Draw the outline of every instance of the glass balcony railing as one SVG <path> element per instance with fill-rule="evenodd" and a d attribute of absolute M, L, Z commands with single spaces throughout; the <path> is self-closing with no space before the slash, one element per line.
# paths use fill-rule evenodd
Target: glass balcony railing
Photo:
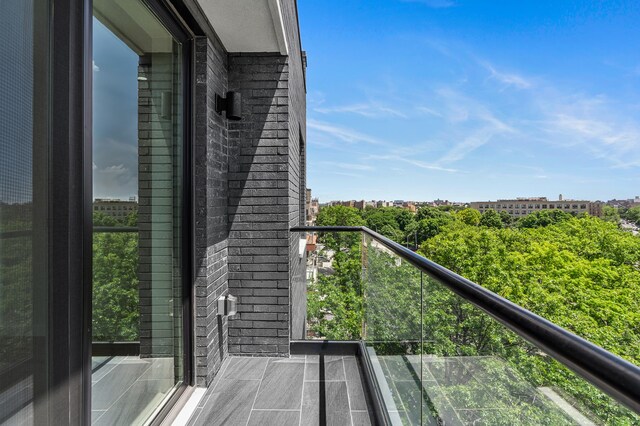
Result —
<path fill-rule="evenodd" d="M 392 241 L 366 228 L 344 228 L 300 227 L 291 231 L 318 232 L 316 251 L 310 254 L 308 264 L 308 338 L 360 341 L 364 360 L 371 370 L 378 402 L 388 424 L 404 425 L 640 425 L 640 368 L 420 256 Z"/>

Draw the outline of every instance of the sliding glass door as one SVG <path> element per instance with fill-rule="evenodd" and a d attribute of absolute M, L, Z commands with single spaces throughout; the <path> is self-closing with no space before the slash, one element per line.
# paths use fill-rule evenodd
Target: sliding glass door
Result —
<path fill-rule="evenodd" d="M 92 320 L 93 347 L 92 368 L 92 424 L 142 424 L 154 415 L 184 382 L 185 376 L 183 303 L 185 278 L 185 210 L 184 72 L 185 46 L 151 8 L 141 0 L 93 0 L 93 261 Z"/>
<path fill-rule="evenodd" d="M 48 314 L 49 292 L 49 241 L 48 210 L 50 206 L 48 197 L 50 140 L 49 135 L 49 118 L 50 108 L 48 88 L 49 74 L 49 2 L 45 0 L 26 0 L 22 1 L 0 1 L 0 424 L 19 424 L 24 425 L 47 424 L 49 416 L 48 408 L 49 368 L 50 356 L 48 345 L 50 323 Z"/>

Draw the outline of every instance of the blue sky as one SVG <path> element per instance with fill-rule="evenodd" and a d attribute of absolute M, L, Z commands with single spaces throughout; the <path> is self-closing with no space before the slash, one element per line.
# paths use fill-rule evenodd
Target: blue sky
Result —
<path fill-rule="evenodd" d="M 361 0 L 298 0 L 303 46 L 308 55 L 307 85 L 308 93 L 308 185 L 323 202 L 335 199 L 396 199 L 429 200 L 437 198 L 466 201 L 528 196 L 564 197 L 594 199 L 629 198 L 640 193 L 640 1 L 599 1 Z"/>

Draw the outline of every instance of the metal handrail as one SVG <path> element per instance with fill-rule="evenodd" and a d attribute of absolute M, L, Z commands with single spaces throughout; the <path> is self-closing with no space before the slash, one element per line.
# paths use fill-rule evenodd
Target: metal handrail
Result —
<path fill-rule="evenodd" d="M 366 227 L 340 226 L 302 226 L 290 228 L 290 232 L 361 232 L 375 239 L 403 259 L 438 281 L 465 300 L 478 307 L 523 338 L 536 346 L 619 402 L 640 414 L 640 368 L 633 364 L 508 300 L 424 257 L 417 254 L 384 236 Z"/>

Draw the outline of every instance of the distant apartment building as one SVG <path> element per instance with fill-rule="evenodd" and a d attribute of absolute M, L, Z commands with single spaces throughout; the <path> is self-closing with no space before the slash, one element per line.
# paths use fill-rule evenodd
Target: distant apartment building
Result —
<path fill-rule="evenodd" d="M 537 211 L 546 210 L 561 210 L 570 213 L 587 213 L 592 216 L 602 217 L 602 203 L 583 200 L 563 200 L 551 201 L 544 197 L 537 197 L 533 198 L 521 198 L 492 201 L 480 201 L 471 203 L 470 207 L 483 213 L 489 210 L 494 210 L 500 212 L 504 211 L 515 217 L 522 217 Z"/>
<path fill-rule="evenodd" d="M 373 200 L 369 201 L 363 200 L 350 200 L 348 201 L 332 201 L 326 204 L 332 206 L 339 205 L 343 206 L 356 208 L 360 210 L 364 210 L 367 208 L 396 207 L 406 209 L 414 213 L 417 211 L 417 206 L 415 202 L 398 200 L 392 201 Z"/>
<path fill-rule="evenodd" d="M 607 201 L 606 204 L 613 207 L 618 208 L 630 208 L 640 206 L 640 196 L 636 196 L 632 199 L 625 199 L 619 200 L 615 199 Z"/>
<path fill-rule="evenodd" d="M 383 201 L 376 201 L 376 206 L 377 208 L 386 207 L 391 207 L 393 206 L 393 202 Z"/>
<path fill-rule="evenodd" d="M 415 203 L 411 202 L 405 202 L 402 204 L 402 208 L 406 209 L 414 213 L 417 211 L 417 207 L 416 207 Z"/>
<path fill-rule="evenodd" d="M 95 199 L 93 205 L 93 211 L 102 213 L 108 216 L 118 219 L 124 219 L 132 213 L 138 211 L 138 204 L 134 197 L 127 201 L 114 199 Z"/>
<path fill-rule="evenodd" d="M 306 191 L 306 206 L 305 210 L 306 220 L 307 225 L 313 225 L 317 217 L 319 210 L 319 198 L 312 198 L 312 193 L 311 189 L 307 188 Z"/>

